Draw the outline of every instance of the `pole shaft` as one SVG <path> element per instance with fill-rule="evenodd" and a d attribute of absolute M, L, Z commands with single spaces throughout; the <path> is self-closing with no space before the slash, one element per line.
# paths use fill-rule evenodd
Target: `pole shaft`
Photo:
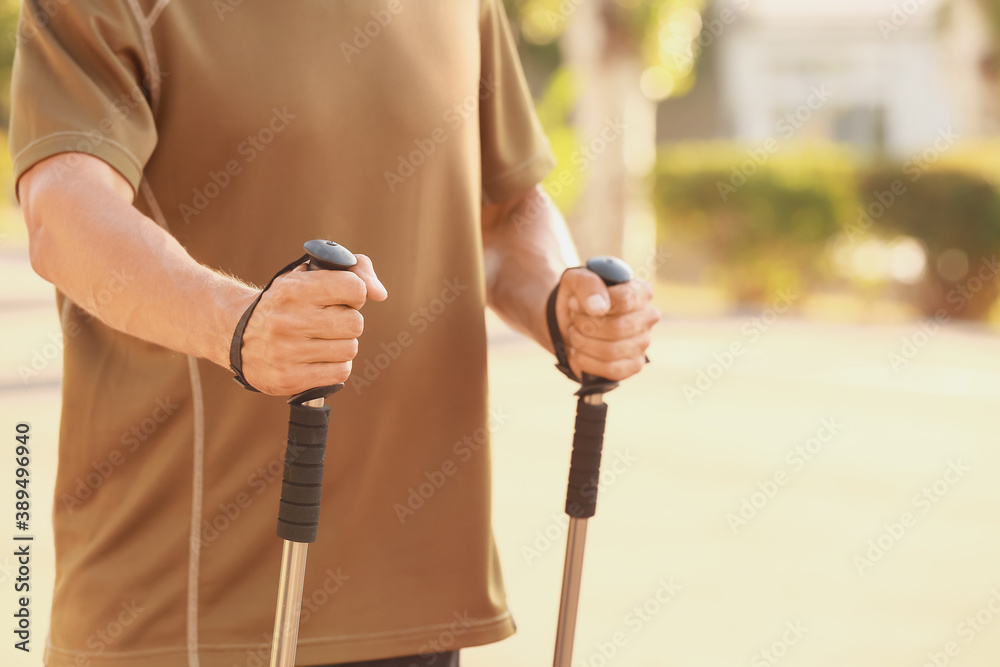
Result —
<path fill-rule="evenodd" d="M 582 576 L 582 570 L 588 522 L 586 518 L 570 517 L 567 538 L 567 545 L 565 557 L 555 650 L 553 663 L 554 667 L 571 667 Z M 591 394 L 583 399 L 591 405 L 600 405 L 603 401 L 603 394 Z"/>
<path fill-rule="evenodd" d="M 285 540 L 283 544 L 282 559 L 274 631 L 270 661 L 270 667 L 294 667 L 306 563 L 308 544 L 294 542 Z"/>
<path fill-rule="evenodd" d="M 570 667 L 572 658 L 582 575 L 582 568 L 588 519 L 570 518 L 564 567 L 558 624 L 553 667 Z"/>
<path fill-rule="evenodd" d="M 304 543 L 285 540 L 283 546 L 274 629 L 269 667 L 294 667 L 301 610 L 308 549 L 308 543 Z M 308 407 L 324 407 L 324 399 L 320 398 L 305 402 Z"/>

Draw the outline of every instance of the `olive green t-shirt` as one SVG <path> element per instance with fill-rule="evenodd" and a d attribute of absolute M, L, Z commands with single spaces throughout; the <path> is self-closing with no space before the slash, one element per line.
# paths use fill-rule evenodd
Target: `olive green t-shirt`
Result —
<path fill-rule="evenodd" d="M 513 632 L 490 528 L 490 430 L 510 417 L 487 408 L 481 204 L 508 199 L 534 186 L 552 166 L 548 145 L 538 125 L 500 0 L 196 0 L 24 0 L 15 66 L 10 142 L 17 176 L 50 155 L 74 150 L 100 157 L 120 172 L 136 190 L 135 206 L 172 233 L 197 261 L 259 285 L 297 255 L 305 239 L 329 238 L 371 256 L 391 297 L 365 306 L 366 329 L 348 386 L 333 399 L 320 535 L 309 551 L 298 662 L 307 665 L 449 650 L 500 640 Z M 54 518 L 57 573 L 46 664 L 52 667 L 228 667 L 266 664 L 276 599 L 281 542 L 274 534 L 288 409 L 283 400 L 240 389 L 227 370 L 114 331 L 58 295 L 65 342 L 62 421 Z M 112 299 L 130 276 L 118 275 L 103 288 Z"/>

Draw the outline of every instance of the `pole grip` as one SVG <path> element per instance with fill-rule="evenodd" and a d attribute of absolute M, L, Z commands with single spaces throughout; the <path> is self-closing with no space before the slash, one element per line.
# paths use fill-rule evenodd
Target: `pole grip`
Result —
<path fill-rule="evenodd" d="M 606 286 L 610 287 L 629 282 L 633 279 L 634 273 L 630 266 L 622 260 L 613 256 L 606 255 L 592 257 L 586 263 L 586 268 L 601 277 Z M 605 393 L 617 387 L 619 383 L 608 379 L 586 373 L 582 373 L 581 388 L 577 395 L 582 396 L 595 393 Z"/>
<path fill-rule="evenodd" d="M 317 537 L 330 408 L 326 406 L 316 407 L 291 403 L 281 496 L 279 505 L 277 535 L 284 540 L 305 543 L 313 543 Z"/>
<path fill-rule="evenodd" d="M 620 383 L 583 372 L 580 389 L 577 393 L 578 401 L 565 510 L 570 517 L 585 519 L 594 516 L 596 509 L 602 452 L 607 412 L 607 405 L 600 399 L 601 395 L 616 388 Z M 628 282 L 635 276 L 632 269 L 622 260 L 612 256 L 596 256 L 587 261 L 586 268 L 600 276 L 606 285 L 610 287 Z"/>
<path fill-rule="evenodd" d="M 310 544 L 316 540 L 318 528 L 330 408 L 322 404 L 322 399 L 342 389 L 344 383 L 334 385 L 313 388 L 289 398 L 290 413 L 277 527 L 277 535 L 284 540 Z M 344 247 L 332 241 L 317 239 L 303 244 L 308 256 L 308 270 L 348 270 L 357 263 L 356 257 Z M 319 405 L 306 404 L 316 401 Z"/>
<path fill-rule="evenodd" d="M 588 397 L 580 396 L 578 402 L 565 509 L 568 515 L 575 518 L 590 518 L 596 513 L 596 509 L 602 452 L 607 412 L 607 406 L 604 402 L 592 403 L 588 402 Z"/>

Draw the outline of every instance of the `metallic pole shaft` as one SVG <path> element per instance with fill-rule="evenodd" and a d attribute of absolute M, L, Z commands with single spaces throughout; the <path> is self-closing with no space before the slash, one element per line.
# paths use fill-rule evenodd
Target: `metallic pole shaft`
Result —
<path fill-rule="evenodd" d="M 564 566 L 561 597 L 553 667 L 570 667 L 572 658 L 581 583 L 583 561 L 588 519 L 570 518 Z"/>
<path fill-rule="evenodd" d="M 308 544 L 287 540 L 283 540 L 283 547 L 275 621 L 270 658 L 270 667 L 294 667 L 306 567 Z M 308 407 L 324 407 L 324 398 L 320 398 L 305 402 Z"/>
<path fill-rule="evenodd" d="M 571 517 L 568 529 L 558 624 L 553 666 L 558 667 L 571 667 L 582 576 L 583 560 L 585 548 L 588 519 Z M 594 406 L 603 404 L 603 394 L 591 394 L 584 398 L 585 402 Z"/>
<path fill-rule="evenodd" d="M 272 648 L 270 659 L 270 667 L 294 667 L 301 608 L 308 544 L 284 540 Z"/>

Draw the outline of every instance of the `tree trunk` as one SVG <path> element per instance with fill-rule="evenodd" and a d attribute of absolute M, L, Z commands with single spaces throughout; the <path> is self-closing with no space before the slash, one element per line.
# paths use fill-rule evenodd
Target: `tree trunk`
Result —
<path fill-rule="evenodd" d="M 584 0 L 568 22 L 561 44 L 565 59 L 577 78 L 580 94 L 574 116 L 574 124 L 582 147 L 574 160 L 574 167 L 581 167 L 585 181 L 580 198 L 568 221 L 582 258 L 600 254 L 615 254 L 633 263 L 646 263 L 655 244 L 655 223 L 649 202 L 649 174 L 655 159 L 655 103 L 642 96 L 639 86 L 642 65 L 637 47 L 618 17 L 613 0 Z"/>

